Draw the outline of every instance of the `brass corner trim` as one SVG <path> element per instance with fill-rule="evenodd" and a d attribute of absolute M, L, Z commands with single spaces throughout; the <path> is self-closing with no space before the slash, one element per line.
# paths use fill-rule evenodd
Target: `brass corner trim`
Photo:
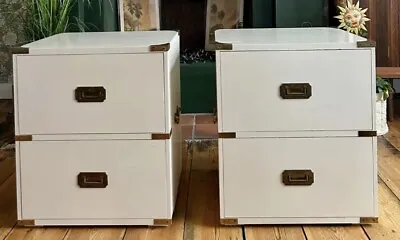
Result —
<path fill-rule="evenodd" d="M 378 222 L 378 217 L 360 217 L 360 223 L 363 224 L 378 223 L 379 221 Z"/>
<path fill-rule="evenodd" d="M 170 48 L 170 43 L 166 43 L 164 44 L 150 45 L 150 51 L 153 52 L 165 52 L 169 50 Z"/>
<path fill-rule="evenodd" d="M 214 108 L 213 111 L 213 122 L 216 123 L 218 122 L 218 115 L 217 108 Z"/>
<path fill-rule="evenodd" d="M 16 135 L 15 137 L 15 141 L 32 141 L 32 135 Z"/>
<path fill-rule="evenodd" d="M 172 134 L 172 128 L 170 132 L 171 133 L 152 133 L 151 135 L 151 139 L 154 140 L 167 140 L 171 138 Z"/>
<path fill-rule="evenodd" d="M 9 50 L 11 50 L 11 54 L 29 54 L 29 48 L 25 47 L 13 47 Z"/>
<path fill-rule="evenodd" d="M 234 132 L 221 132 L 223 133 L 218 133 L 218 137 L 221 138 L 236 138 L 236 133 Z"/>
<path fill-rule="evenodd" d="M 376 42 L 371 40 L 366 40 L 364 41 L 358 41 L 357 43 L 357 47 L 360 48 L 372 48 L 376 47 Z"/>
<path fill-rule="evenodd" d="M 35 220 L 32 220 L 29 219 L 25 220 L 18 220 L 17 222 L 17 226 L 26 226 L 24 227 L 31 226 L 35 226 Z"/>
<path fill-rule="evenodd" d="M 215 50 L 231 50 L 233 49 L 233 45 L 230 43 L 225 43 L 215 42 Z"/>
<path fill-rule="evenodd" d="M 172 219 L 154 219 L 153 221 L 153 225 L 156 226 L 168 226 L 172 224 Z"/>
<path fill-rule="evenodd" d="M 377 136 L 377 131 L 358 131 L 358 137 L 372 137 Z"/>
<path fill-rule="evenodd" d="M 231 218 L 226 218 L 224 219 L 220 219 L 220 224 L 223 225 L 238 225 L 238 219 L 234 218 L 230 219 Z"/>

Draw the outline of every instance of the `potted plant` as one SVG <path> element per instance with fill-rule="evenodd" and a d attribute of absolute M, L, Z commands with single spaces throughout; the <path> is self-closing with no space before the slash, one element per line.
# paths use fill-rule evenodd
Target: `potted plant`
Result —
<path fill-rule="evenodd" d="M 73 16 L 72 12 L 74 8 L 80 8 L 82 9 L 86 6 L 91 7 L 91 0 L 28 0 L 25 4 L 25 10 L 23 18 L 24 22 L 24 31 L 28 42 L 37 40 L 61 33 L 75 31 L 84 31 L 88 29 L 81 16 Z M 97 1 L 100 7 L 103 1 L 103 0 Z M 110 6 L 112 2 L 109 0 Z"/>
<path fill-rule="evenodd" d="M 387 80 L 377 76 L 376 81 L 376 124 L 377 134 L 379 135 L 383 135 L 385 134 L 389 131 L 387 121 L 387 115 L 386 111 L 387 107 L 387 100 L 390 95 L 393 91 L 393 89 L 391 85 Z"/>

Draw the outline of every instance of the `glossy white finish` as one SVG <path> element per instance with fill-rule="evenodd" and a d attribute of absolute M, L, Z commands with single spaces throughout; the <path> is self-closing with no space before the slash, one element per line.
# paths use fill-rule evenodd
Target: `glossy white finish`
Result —
<path fill-rule="evenodd" d="M 369 130 L 373 129 L 372 104 L 372 97 L 376 88 L 372 88 L 374 79 L 371 73 L 371 49 L 362 50 L 288 51 L 224 52 L 220 53 L 221 69 L 218 83 L 222 86 L 219 99 L 221 106 L 222 117 L 220 123 L 220 131 L 228 132 L 235 131 L 298 131 L 315 130 L 324 131 Z M 311 85 L 312 96 L 308 99 L 282 99 L 279 91 L 280 85 L 286 83 L 307 83 Z"/>
<path fill-rule="evenodd" d="M 51 134 L 84 133 L 133 133 L 168 132 L 171 127 L 166 121 L 166 110 L 163 102 L 171 96 L 164 95 L 165 80 L 163 53 L 155 54 L 102 54 L 96 55 L 18 56 L 16 62 L 17 66 L 19 106 L 19 134 Z M 75 89 L 81 86 L 103 86 L 106 90 L 106 98 L 104 102 L 98 103 L 87 103 L 77 102 L 74 95 Z M 47 66 L 45 71 L 42 66 Z"/>
<path fill-rule="evenodd" d="M 217 42 L 224 43 L 232 43 L 234 51 L 286 50 L 316 50 L 339 49 L 357 49 L 357 42 L 366 40 L 366 39 L 343 30 L 334 28 L 264 28 L 256 28 L 254 29 L 226 29 L 220 29 L 215 32 L 215 38 Z"/>
<path fill-rule="evenodd" d="M 220 218 L 237 219 L 239 224 L 323 224 L 360 223 L 360 217 L 378 217 L 377 196 L 377 137 L 358 137 L 358 131 L 376 131 L 375 51 L 373 47 L 357 47 L 357 42 L 366 40 L 341 30 L 328 28 L 299 28 L 297 29 L 230 29 L 218 30 L 216 36 L 218 42 L 232 44 L 233 50 L 216 50 L 218 126 L 218 132 L 236 132 L 236 139 L 219 139 L 219 160 Z M 282 183 L 281 174 L 284 169 L 311 169 L 315 175 L 315 182 L 310 186 L 286 186 Z M 309 99 L 281 99 L 279 87 L 283 83 L 310 83 L 313 93 Z"/>
<path fill-rule="evenodd" d="M 172 185 L 167 179 L 167 157 L 166 152 L 171 142 L 164 141 L 128 140 L 101 140 L 99 141 L 43 141 L 23 142 L 19 144 L 21 163 L 22 214 L 23 219 L 57 219 L 126 218 L 168 218 L 167 202 L 168 198 L 167 187 Z M 88 189 L 80 188 L 77 184 L 77 175 L 81 172 L 106 172 L 108 176 L 108 187 L 99 189 Z"/>
<path fill-rule="evenodd" d="M 169 43 L 179 34 L 175 31 L 133 31 L 131 32 L 107 32 L 63 33 L 59 34 L 24 45 L 22 46 L 29 48 L 30 54 L 38 55 L 80 54 L 101 54 L 118 53 L 122 54 L 133 53 L 148 53 L 150 49 L 150 45 L 156 45 Z"/>
<path fill-rule="evenodd" d="M 377 214 L 374 203 L 375 191 L 372 177 L 374 173 L 373 144 L 374 139 L 370 138 L 348 137 L 338 137 L 334 138 L 302 138 L 234 139 L 225 139 L 221 141 L 222 154 L 221 175 L 223 179 L 223 216 L 227 218 L 238 217 L 254 217 L 258 218 L 276 217 L 310 217 L 338 217 L 373 216 Z M 294 169 L 311 169 L 314 173 L 314 183 L 310 186 L 287 186 L 282 183 L 281 175 L 283 171 Z"/>
<path fill-rule="evenodd" d="M 86 33 L 81 35 L 60 36 L 31 44 L 29 54 L 18 54 L 13 56 L 14 63 L 15 131 L 16 135 L 32 135 L 32 141 L 16 142 L 18 220 L 33 219 L 37 225 L 153 225 L 153 219 L 172 219 L 176 202 L 181 171 L 181 151 L 182 143 L 180 127 L 174 121 L 175 108 L 181 105 L 180 99 L 179 58 L 179 35 L 175 32 L 161 32 L 155 33 Z M 106 188 L 82 189 L 77 184 L 77 174 L 86 171 L 107 171 L 109 184 Z M 103 86 L 106 90 L 106 101 L 99 103 L 78 103 L 74 97 L 74 89 L 79 86 Z M 167 52 L 148 52 L 149 45 L 154 43 L 169 44 L 170 48 Z M 152 134 L 163 133 L 167 134 L 173 131 L 169 140 L 152 140 Z M 89 46 L 89 40 L 97 42 Z"/>

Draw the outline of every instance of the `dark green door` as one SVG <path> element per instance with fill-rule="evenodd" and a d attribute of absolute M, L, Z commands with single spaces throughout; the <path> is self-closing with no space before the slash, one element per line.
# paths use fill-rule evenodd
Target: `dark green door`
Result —
<path fill-rule="evenodd" d="M 328 0 L 308 0 L 304 1 L 294 0 L 275 0 L 276 20 L 276 27 L 319 27 L 328 26 Z"/>

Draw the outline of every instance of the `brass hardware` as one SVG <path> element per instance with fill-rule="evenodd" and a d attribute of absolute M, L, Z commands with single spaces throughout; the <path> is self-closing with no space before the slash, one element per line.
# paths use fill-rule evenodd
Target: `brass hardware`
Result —
<path fill-rule="evenodd" d="M 227 219 L 220 219 L 221 226 L 222 225 L 238 225 L 238 219 L 231 219 L 225 218 Z"/>
<path fill-rule="evenodd" d="M 366 40 L 364 41 L 358 41 L 357 43 L 357 47 L 360 48 L 372 48 L 376 47 L 376 42 L 371 40 Z"/>
<path fill-rule="evenodd" d="M 82 188 L 103 188 L 107 187 L 108 183 L 108 178 L 106 173 L 104 172 L 80 172 L 78 175 L 78 185 Z"/>
<path fill-rule="evenodd" d="M 15 137 L 15 141 L 32 141 L 32 135 L 16 135 Z"/>
<path fill-rule="evenodd" d="M 284 170 L 282 174 L 282 180 L 285 185 L 312 185 L 314 182 L 314 173 L 310 170 Z"/>
<path fill-rule="evenodd" d="M 153 225 L 158 226 L 168 226 L 172 224 L 172 219 L 154 219 L 153 221 Z"/>
<path fill-rule="evenodd" d="M 92 86 L 90 87 L 77 87 L 75 90 L 75 99 L 79 102 L 104 102 L 104 101 L 106 98 L 106 91 L 104 87 L 100 86 Z"/>
<path fill-rule="evenodd" d="M 151 139 L 154 140 L 166 140 L 171 138 L 172 134 L 172 128 L 170 132 L 171 133 L 152 133 L 151 135 Z"/>
<path fill-rule="evenodd" d="M 236 138 L 236 133 L 234 132 L 228 132 L 224 133 L 218 133 L 219 138 Z"/>
<path fill-rule="evenodd" d="M 377 131 L 358 131 L 358 136 L 361 137 L 372 137 L 377 136 Z"/>
<path fill-rule="evenodd" d="M 308 83 L 288 83 L 286 84 L 281 84 L 280 89 L 280 96 L 284 99 L 307 99 L 311 97 L 312 93 L 312 88 L 310 84 Z"/>
<path fill-rule="evenodd" d="M 360 217 L 360 223 L 362 224 L 377 223 L 378 223 L 378 217 Z"/>
<path fill-rule="evenodd" d="M 223 43 L 215 42 L 215 50 L 231 50 L 233 49 L 233 45 L 229 43 Z"/>
<path fill-rule="evenodd" d="M 17 223 L 18 226 L 23 226 L 27 227 L 31 226 L 35 226 L 35 220 L 32 220 L 29 219 L 25 220 L 18 220 Z"/>
<path fill-rule="evenodd" d="M 153 52 L 164 52 L 169 50 L 170 48 L 170 43 L 164 43 L 166 44 L 150 45 L 150 51 Z"/>
<path fill-rule="evenodd" d="M 29 48 L 23 47 L 13 47 L 9 50 L 11 50 L 11 54 L 29 54 Z"/>
<path fill-rule="evenodd" d="M 218 122 L 218 119 L 217 108 L 214 108 L 213 111 L 213 122 L 216 123 Z"/>
<path fill-rule="evenodd" d="M 174 122 L 177 124 L 179 124 L 180 120 L 181 109 L 178 105 L 176 108 L 176 111 L 174 117 Z"/>

